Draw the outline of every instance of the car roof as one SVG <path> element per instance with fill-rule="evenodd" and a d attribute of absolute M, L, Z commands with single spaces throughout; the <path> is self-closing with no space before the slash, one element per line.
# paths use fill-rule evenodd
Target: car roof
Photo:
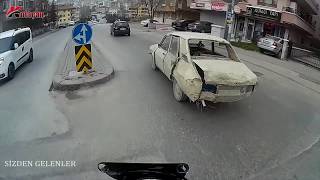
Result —
<path fill-rule="evenodd" d="M 3 32 L 0 33 L 0 39 L 1 39 L 14 36 L 16 33 L 27 31 L 30 31 L 30 28 L 18 28 L 16 29 L 10 30 Z"/>
<path fill-rule="evenodd" d="M 14 34 L 15 30 L 10 30 L 8 31 L 7 31 L 0 33 L 0 39 L 7 38 L 8 37 L 12 37 Z"/>
<path fill-rule="evenodd" d="M 192 39 L 204 39 L 216 41 L 224 43 L 231 44 L 228 41 L 220 37 L 211 35 L 209 34 L 193 32 L 170 32 L 172 33 L 168 33 L 168 35 L 172 35 L 181 37 L 182 38 L 187 40 Z"/>

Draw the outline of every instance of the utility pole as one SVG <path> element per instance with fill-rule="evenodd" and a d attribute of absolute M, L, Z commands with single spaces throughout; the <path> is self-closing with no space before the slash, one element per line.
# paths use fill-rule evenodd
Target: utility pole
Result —
<path fill-rule="evenodd" d="M 234 22 L 234 12 L 235 0 L 232 0 L 231 4 L 231 8 L 229 5 L 229 8 L 227 9 L 229 9 L 227 13 L 231 12 L 230 13 L 231 18 L 230 16 L 229 18 L 227 14 L 227 19 L 228 33 L 227 40 L 230 41 L 232 32 L 233 32 Z M 231 22 L 228 22 L 229 21 Z"/>

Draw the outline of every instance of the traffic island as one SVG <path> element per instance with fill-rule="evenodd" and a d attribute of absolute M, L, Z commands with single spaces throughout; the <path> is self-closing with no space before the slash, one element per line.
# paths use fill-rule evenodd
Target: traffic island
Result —
<path fill-rule="evenodd" d="M 76 68 L 75 51 L 74 43 L 70 39 L 66 45 L 60 59 L 56 73 L 53 79 L 52 85 L 50 89 L 51 90 L 68 91 L 80 89 L 82 87 L 91 87 L 105 82 L 111 79 L 114 72 L 113 66 L 111 64 L 107 59 L 105 59 L 100 50 L 92 43 L 92 49 L 91 47 L 92 56 L 92 60 L 93 68 L 89 69 L 87 73 L 81 72 L 77 72 Z"/>

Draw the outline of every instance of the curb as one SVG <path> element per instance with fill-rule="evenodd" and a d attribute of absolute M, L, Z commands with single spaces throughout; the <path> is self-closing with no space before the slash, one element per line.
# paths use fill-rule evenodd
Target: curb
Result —
<path fill-rule="evenodd" d="M 77 90 L 83 87 L 92 87 L 96 85 L 104 83 L 108 81 L 112 78 L 114 74 L 114 70 L 113 66 L 109 63 L 107 67 L 101 64 L 102 69 L 98 70 L 94 70 L 85 75 L 81 73 L 74 77 L 69 77 L 68 73 L 66 72 L 60 72 L 58 71 L 65 68 L 65 66 L 58 66 L 58 68 L 55 75 L 54 75 L 52 83 L 50 88 L 49 91 L 55 90 L 62 91 L 70 91 Z M 59 59 L 62 59 L 63 63 L 67 63 L 65 62 L 68 61 L 67 56 L 68 52 L 72 46 L 68 47 L 68 43 L 67 43 L 63 53 L 62 54 Z M 93 45 L 94 48 L 96 49 L 97 57 L 102 59 L 103 57 L 102 53 L 101 52 L 97 47 Z"/>
<path fill-rule="evenodd" d="M 70 91 L 77 90 L 83 87 L 92 87 L 96 85 L 104 83 L 108 81 L 113 77 L 114 73 L 114 69 L 112 68 L 110 69 L 113 69 L 109 72 L 102 75 L 96 75 L 96 78 L 89 79 L 75 80 L 66 80 L 64 75 L 55 75 L 54 80 L 53 78 L 52 86 L 53 90 L 64 91 Z"/>

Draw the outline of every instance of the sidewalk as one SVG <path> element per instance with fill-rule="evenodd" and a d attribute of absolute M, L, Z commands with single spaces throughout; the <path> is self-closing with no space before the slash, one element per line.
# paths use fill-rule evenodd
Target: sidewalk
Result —
<path fill-rule="evenodd" d="M 99 49 L 98 49 L 93 42 L 91 47 L 92 51 L 92 58 L 93 68 L 88 74 L 84 74 L 76 71 L 76 64 L 74 50 L 74 42 L 70 39 L 67 43 L 64 49 L 64 53 L 61 56 L 60 63 L 59 63 L 53 80 L 52 87 L 55 90 L 75 90 L 85 86 L 92 86 L 103 83 L 110 79 L 114 71 L 113 67 L 108 60 L 105 59 Z"/>
<path fill-rule="evenodd" d="M 240 59 L 245 62 L 250 63 L 263 68 L 285 77 L 318 93 L 320 93 L 320 71 L 317 69 L 303 64 L 298 62 L 292 61 L 285 61 L 272 57 L 272 56 L 256 52 L 245 50 L 240 48 L 234 47 L 239 56 Z"/>

